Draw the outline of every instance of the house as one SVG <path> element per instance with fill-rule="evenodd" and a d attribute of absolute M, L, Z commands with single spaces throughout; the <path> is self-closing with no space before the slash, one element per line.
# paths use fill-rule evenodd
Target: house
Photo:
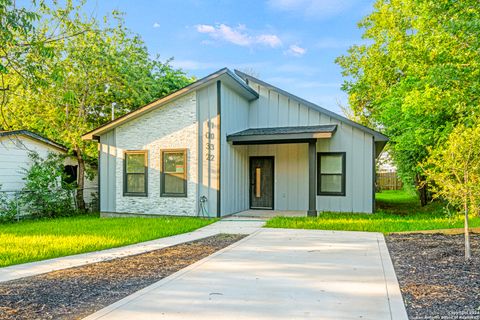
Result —
<path fill-rule="evenodd" d="M 138 109 L 85 134 L 82 139 L 99 141 L 100 209 L 103 214 L 126 213 L 202 216 L 224 216 L 252 209 L 302 211 L 314 217 L 320 211 L 357 212 L 372 213 L 374 209 L 375 159 L 389 140 L 386 136 L 239 71 L 233 72 L 226 68 L 216 72 L 165 97 Z"/>
<path fill-rule="evenodd" d="M 26 169 L 30 168 L 31 162 L 29 157 L 29 153 L 34 152 L 38 153 L 41 158 L 45 158 L 50 153 L 67 154 L 68 151 L 66 147 L 60 144 L 28 130 L 15 130 L 13 131 L 0 131 L 0 191 L 5 193 L 10 196 L 22 191 L 25 184 L 24 178 Z M 85 178 L 85 182 L 84 197 L 87 204 L 92 202 L 94 198 L 92 194 L 96 194 L 98 191 L 96 177 L 91 181 Z M 78 164 L 74 157 L 67 157 L 65 160 L 65 171 L 71 177 L 72 181 L 76 181 L 77 177 Z"/>

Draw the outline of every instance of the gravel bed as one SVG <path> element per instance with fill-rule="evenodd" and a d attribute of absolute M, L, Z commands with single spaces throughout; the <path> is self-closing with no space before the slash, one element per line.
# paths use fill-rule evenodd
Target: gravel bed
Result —
<path fill-rule="evenodd" d="M 410 320 L 444 319 L 453 320 L 480 320 L 480 235 L 471 235 L 472 257 L 470 263 L 465 263 L 464 256 L 464 235 L 424 234 L 397 234 L 386 236 L 387 243 L 394 265 Z"/>
<path fill-rule="evenodd" d="M 245 235 L 234 235 L 220 234 L 214 236 L 146 253 L 53 272 L 36 276 L 0 283 L 0 319 L 80 319 L 180 270 L 197 261 L 241 239 Z"/>

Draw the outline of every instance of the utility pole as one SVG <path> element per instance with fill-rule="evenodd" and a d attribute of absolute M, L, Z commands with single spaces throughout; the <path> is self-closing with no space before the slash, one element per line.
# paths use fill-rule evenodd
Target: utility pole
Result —
<path fill-rule="evenodd" d="M 112 103 L 111 114 L 111 119 L 112 121 L 115 120 L 115 109 L 116 103 L 114 102 Z"/>

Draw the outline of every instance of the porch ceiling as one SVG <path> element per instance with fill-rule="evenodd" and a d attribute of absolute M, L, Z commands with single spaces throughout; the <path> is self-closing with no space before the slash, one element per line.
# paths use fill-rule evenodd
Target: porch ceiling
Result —
<path fill-rule="evenodd" d="M 337 128 L 337 124 L 332 124 L 330 125 L 302 126 L 288 127 L 253 128 L 234 133 L 227 136 L 227 141 L 231 142 L 235 145 L 248 144 L 258 144 L 293 143 L 305 143 L 315 139 L 327 138 L 331 138 Z"/>

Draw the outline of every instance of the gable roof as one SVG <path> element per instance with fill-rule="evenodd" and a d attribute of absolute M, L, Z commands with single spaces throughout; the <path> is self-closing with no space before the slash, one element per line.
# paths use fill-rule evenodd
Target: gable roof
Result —
<path fill-rule="evenodd" d="M 0 131 L 0 138 L 3 137 L 13 137 L 17 136 L 22 135 L 26 136 L 32 139 L 48 145 L 66 152 L 68 151 L 67 147 L 64 146 L 40 135 L 28 130 L 14 130 L 10 131 Z"/>
<path fill-rule="evenodd" d="M 234 73 L 227 68 L 223 68 L 199 80 L 164 97 L 133 111 L 126 114 L 95 129 L 81 136 L 83 140 L 91 140 L 96 138 L 101 134 L 106 132 L 126 122 L 134 119 L 144 114 L 164 105 L 169 102 L 186 94 L 206 86 L 216 81 L 220 80 L 224 82 L 249 101 L 256 99 L 259 97 L 258 93 L 250 87 L 240 78 Z"/>
<path fill-rule="evenodd" d="M 390 140 L 386 135 L 362 125 L 340 115 L 319 106 L 254 77 L 246 74 L 238 70 L 231 71 L 227 68 L 223 68 L 201 79 L 162 98 L 128 113 L 89 132 L 85 133 L 82 137 L 83 140 L 89 140 L 98 139 L 98 136 L 128 121 L 135 119 L 144 114 L 154 110 L 186 94 L 209 85 L 215 81 L 220 80 L 224 82 L 249 101 L 255 100 L 259 97 L 258 93 L 248 85 L 249 80 L 257 83 L 267 88 L 275 91 L 310 108 L 327 115 L 332 118 L 370 134 L 374 137 L 375 141 L 380 143 L 382 147 Z"/>
<path fill-rule="evenodd" d="M 252 76 L 246 74 L 238 70 L 234 70 L 236 74 L 248 83 L 249 79 L 250 80 L 257 83 L 267 88 L 277 92 L 310 108 L 327 115 L 332 118 L 347 124 L 360 130 L 368 133 L 374 136 L 376 142 L 377 141 L 386 142 L 390 140 L 386 135 L 362 125 L 347 118 L 321 107 L 315 104 L 274 86 L 256 78 Z"/>

